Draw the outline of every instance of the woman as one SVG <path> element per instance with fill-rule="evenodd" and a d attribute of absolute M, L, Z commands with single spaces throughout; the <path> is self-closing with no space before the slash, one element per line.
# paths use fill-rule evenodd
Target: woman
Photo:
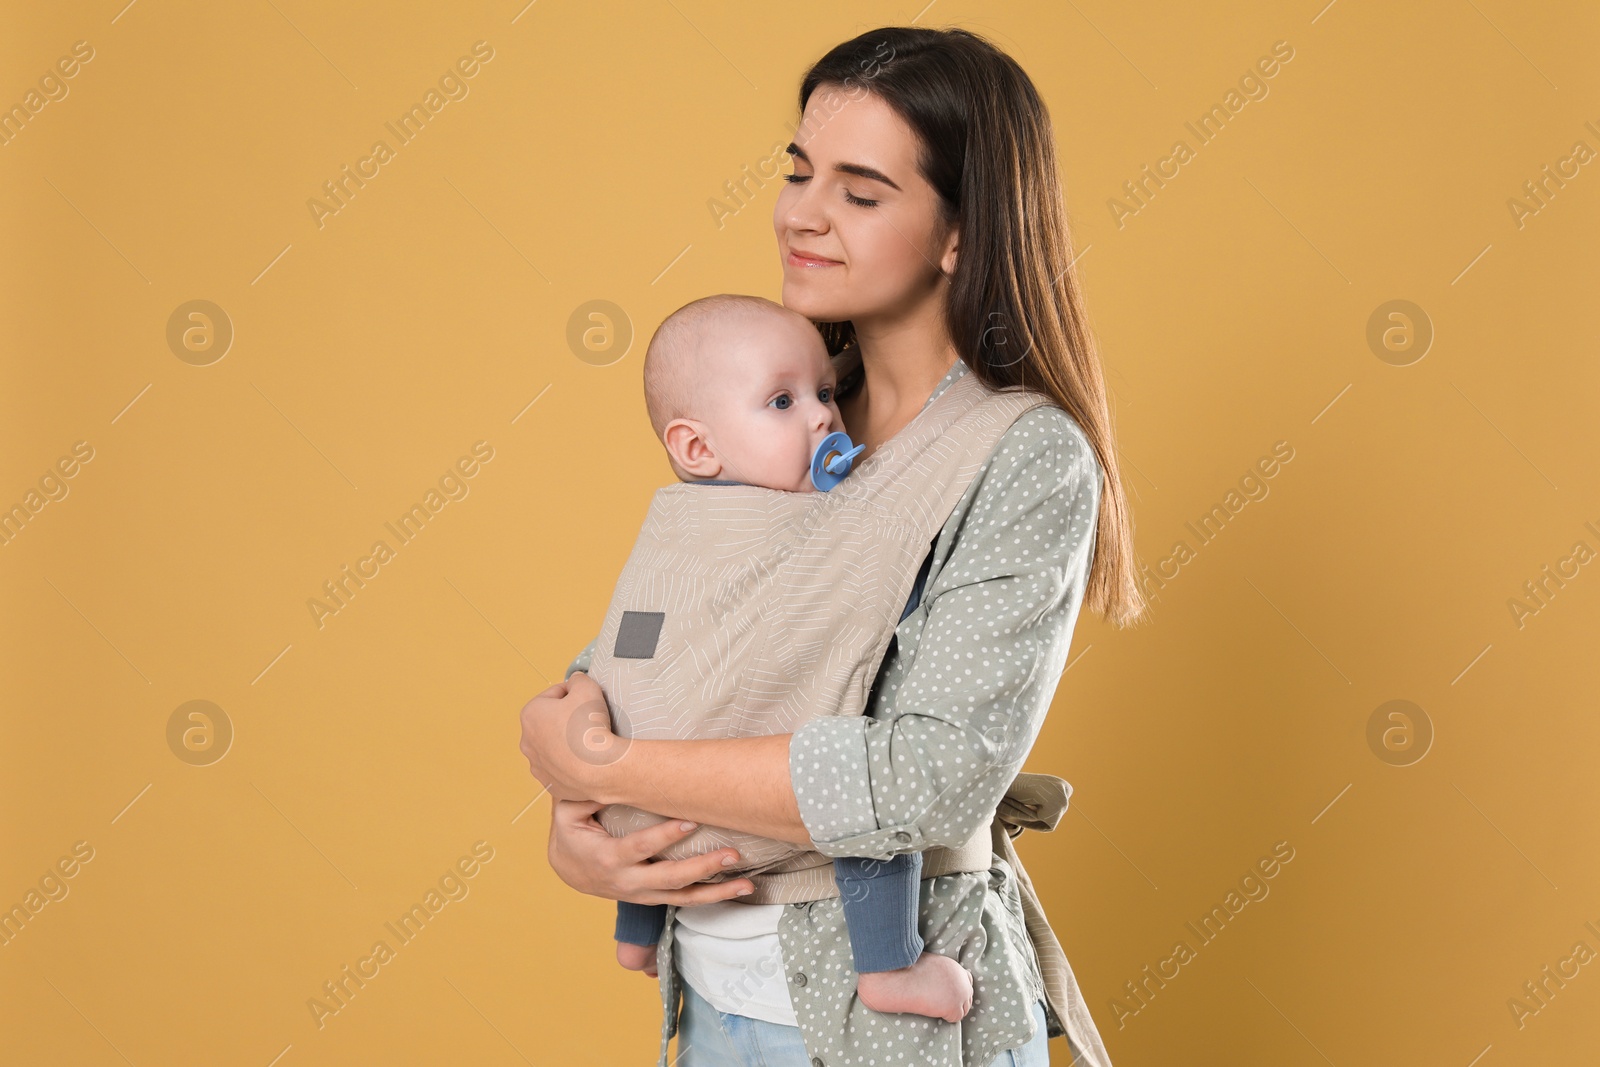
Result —
<path fill-rule="evenodd" d="M 671 1034 L 680 1029 L 680 1064 L 1047 1064 L 1046 1035 L 1067 1034 L 1076 1063 L 1110 1065 L 1068 968 L 1067 1011 L 1054 1011 L 1018 902 L 1020 873 L 1001 861 L 988 872 L 942 874 L 923 881 L 920 927 L 929 949 L 957 957 L 974 974 L 974 1006 L 958 1026 L 915 1014 L 874 1014 L 857 1001 L 839 900 L 751 906 L 731 900 L 750 879 L 695 884 L 721 870 L 725 850 L 688 860 L 653 863 L 648 859 L 702 822 L 762 834 L 834 856 L 881 856 L 961 844 L 988 823 L 1036 737 L 1059 679 L 1080 604 L 1123 626 L 1143 612 L 1104 384 L 1073 271 L 1048 114 L 1024 71 L 985 40 L 961 29 L 881 28 L 837 46 L 808 72 L 799 91 L 802 116 L 773 220 L 784 272 L 783 303 L 818 323 L 834 353 L 854 344 L 861 363 L 836 394 L 848 433 L 870 456 L 962 372 L 995 387 L 1023 384 L 1053 398 L 1012 425 L 932 545 L 909 610 L 883 660 L 865 716 L 814 718 L 792 734 L 733 739 L 625 742 L 609 733 L 600 688 L 584 674 L 592 644 L 568 667 L 568 676 L 524 707 L 522 750 L 554 799 L 549 851 L 552 867 L 573 888 L 606 898 L 673 905 L 659 952 L 664 1009 L 661 1067 Z M 632 804 L 677 819 L 614 840 L 590 816 L 606 803 Z M 586 742 L 569 744 L 574 723 Z"/>

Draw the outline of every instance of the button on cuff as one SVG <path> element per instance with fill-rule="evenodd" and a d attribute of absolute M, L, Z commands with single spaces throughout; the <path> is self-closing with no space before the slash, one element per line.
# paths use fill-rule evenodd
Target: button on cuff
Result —
<path fill-rule="evenodd" d="M 887 860 L 898 854 L 915 851 L 920 852 L 927 848 L 922 831 L 914 823 L 901 826 L 891 826 L 845 836 L 826 841 L 814 840 L 818 852 L 831 858 L 842 857 L 855 857 L 864 859 Z"/>

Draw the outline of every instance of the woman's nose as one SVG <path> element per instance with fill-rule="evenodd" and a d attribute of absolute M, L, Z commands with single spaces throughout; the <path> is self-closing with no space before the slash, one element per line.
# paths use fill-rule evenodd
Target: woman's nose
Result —
<path fill-rule="evenodd" d="M 815 181 L 809 181 L 798 184 L 791 184 L 787 190 L 788 196 L 786 200 L 780 200 L 778 210 L 782 222 L 790 231 L 807 233 L 826 232 L 827 221 L 819 200 L 810 193 Z"/>

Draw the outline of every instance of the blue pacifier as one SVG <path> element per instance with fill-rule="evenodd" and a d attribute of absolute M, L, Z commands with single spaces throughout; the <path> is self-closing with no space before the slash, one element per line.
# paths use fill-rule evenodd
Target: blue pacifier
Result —
<path fill-rule="evenodd" d="M 847 475 L 851 468 L 853 459 L 864 449 L 864 445 L 855 445 L 844 431 L 829 433 L 819 444 L 813 456 L 810 467 L 810 480 L 815 489 L 824 492 L 831 490 Z"/>

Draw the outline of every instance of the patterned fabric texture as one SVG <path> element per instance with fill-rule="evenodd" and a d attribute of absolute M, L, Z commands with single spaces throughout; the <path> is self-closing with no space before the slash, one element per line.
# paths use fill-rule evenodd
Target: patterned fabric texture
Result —
<path fill-rule="evenodd" d="M 1004 432 L 1025 412 L 1050 401 L 1037 391 L 992 391 L 971 374 L 961 374 L 908 424 L 829 492 L 798 493 L 755 486 L 674 484 L 657 491 L 608 608 L 588 673 L 606 694 L 614 731 L 622 737 L 659 740 L 793 733 L 806 720 L 822 715 L 860 715 L 928 546 Z M 831 858 L 775 839 L 705 824 L 660 855 L 674 860 L 733 846 L 742 860 L 714 880 L 750 875 L 758 887 L 749 904 L 817 898 L 792 895 L 831 882 Z M 615 837 L 661 822 L 666 817 L 624 805 L 608 805 L 596 817 Z M 989 868 L 988 833 L 973 834 L 977 870 Z M 790 882 L 787 896 L 766 875 L 811 870 L 812 877 Z M 933 857 L 933 874 L 950 870 L 946 857 Z"/>

